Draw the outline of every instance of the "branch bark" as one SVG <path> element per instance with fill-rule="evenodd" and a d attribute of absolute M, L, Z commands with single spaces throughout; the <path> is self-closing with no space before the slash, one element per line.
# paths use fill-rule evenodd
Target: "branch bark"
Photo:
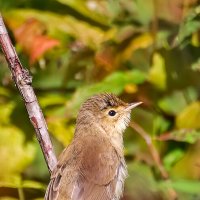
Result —
<path fill-rule="evenodd" d="M 0 15 L 0 43 L 1 47 L 6 59 L 14 81 L 16 86 L 18 89 L 25 103 L 26 108 L 31 122 L 36 132 L 36 135 L 40 145 L 43 152 L 50 174 L 57 163 L 57 161 L 53 148 L 49 135 L 45 119 L 38 103 L 38 101 L 33 89 L 31 85 L 32 81 L 32 77 L 29 74 L 28 70 L 24 68 L 23 67 L 19 59 L 10 39 L 3 21 L 1 14 Z"/>

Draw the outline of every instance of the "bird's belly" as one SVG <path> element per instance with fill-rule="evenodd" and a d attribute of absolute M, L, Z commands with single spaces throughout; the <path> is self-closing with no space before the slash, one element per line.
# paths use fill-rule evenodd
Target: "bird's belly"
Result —
<path fill-rule="evenodd" d="M 118 169 L 117 176 L 117 182 L 115 192 L 115 197 L 111 200 L 116 200 L 120 199 L 121 195 L 122 196 L 124 188 L 124 182 L 128 174 L 127 171 L 127 167 L 125 161 L 123 160 L 120 165 Z"/>

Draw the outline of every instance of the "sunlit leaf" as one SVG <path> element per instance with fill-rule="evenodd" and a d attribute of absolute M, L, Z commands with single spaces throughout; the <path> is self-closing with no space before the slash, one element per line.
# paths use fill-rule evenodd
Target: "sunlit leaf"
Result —
<path fill-rule="evenodd" d="M 23 180 L 22 183 L 22 187 L 25 188 L 40 189 L 45 190 L 46 189 L 46 185 L 42 184 L 41 182 L 37 182 L 32 180 Z"/>
<path fill-rule="evenodd" d="M 18 176 L 19 177 L 15 176 L 13 178 L 13 176 L 8 179 L 4 180 L 0 180 L 0 187 L 17 188 L 27 188 L 36 189 L 40 189 L 44 190 L 46 187 L 45 185 L 39 182 L 38 182 L 31 180 L 22 180 L 22 178 Z"/>
<path fill-rule="evenodd" d="M 50 133 L 61 143 L 65 146 L 69 144 L 71 141 L 75 130 L 74 125 L 67 124 L 67 120 L 66 119 L 54 118 L 52 117 L 47 120 Z"/>
<path fill-rule="evenodd" d="M 147 1 L 135 1 L 136 6 L 135 11 L 136 9 L 136 15 L 139 21 L 143 23 L 144 24 L 148 24 L 151 19 L 152 19 L 154 10 L 154 2 L 153 0 L 149 0 Z"/>
<path fill-rule="evenodd" d="M 3 96 L 9 97 L 10 95 L 10 91 L 5 88 L 1 87 L 0 88 L 0 95 Z"/>
<path fill-rule="evenodd" d="M 200 45 L 200 41 L 199 34 L 200 33 L 196 32 L 192 34 L 191 42 L 193 46 L 194 45 L 195 47 L 199 47 Z"/>
<path fill-rule="evenodd" d="M 199 181 L 187 180 L 180 180 L 178 181 L 173 181 L 172 184 L 173 188 L 177 190 L 178 191 L 184 192 L 185 193 L 196 194 L 200 194 L 200 189 L 199 191 L 200 185 Z"/>
<path fill-rule="evenodd" d="M 108 23 L 108 18 L 104 15 L 97 11 L 99 11 L 101 10 L 97 8 L 101 8 L 105 5 L 104 4 L 101 4 L 101 0 L 99 3 L 99 1 L 87 0 L 89 1 L 77 0 L 76 1 L 70 0 L 56 0 L 59 2 L 67 5 L 71 7 L 85 16 L 86 16 L 100 23 L 107 25 Z M 106 14 L 106 6 L 105 6 L 104 11 Z"/>
<path fill-rule="evenodd" d="M 179 128 L 194 128 L 192 129 L 196 128 L 196 129 L 200 128 L 200 122 L 199 124 L 200 118 L 200 102 L 196 101 L 198 102 L 194 102 L 188 106 L 177 116 L 176 121 L 176 126 Z"/>
<path fill-rule="evenodd" d="M 165 63 L 164 59 L 160 54 L 156 53 L 153 56 L 153 63 L 149 72 L 149 76 L 148 78 L 149 82 L 150 82 L 158 88 L 164 90 L 166 87 L 166 78 Z"/>
<path fill-rule="evenodd" d="M 33 144 L 29 142 L 29 143 L 24 144 L 25 140 L 24 136 L 21 130 L 20 130 L 14 126 L 10 125 L 11 126 L 0 126 L 0 136 L 1 140 L 0 141 L 0 154 L 1 160 L 3 160 L 7 162 L 2 162 L 0 166 L 0 171 L 3 171 L 4 173 L 0 175 L 0 179 L 5 178 L 6 178 L 6 175 L 13 174 L 21 173 L 33 160 L 35 153 L 35 149 Z"/>
<path fill-rule="evenodd" d="M 9 124 L 10 122 L 10 116 L 15 106 L 15 103 L 13 102 L 8 103 L 3 105 L 4 104 L 0 104 L 0 124 Z"/>
<path fill-rule="evenodd" d="M 182 158 L 176 162 L 171 171 L 170 172 L 172 177 L 176 178 L 177 179 L 188 179 L 199 180 L 200 176 L 199 165 L 200 167 L 200 159 L 199 161 L 200 153 L 200 144 L 199 139 L 197 142 L 192 145 L 188 146 L 190 147 L 186 149 Z"/>
<path fill-rule="evenodd" d="M 122 54 L 122 58 L 125 59 L 125 60 L 130 58 L 134 52 L 135 51 L 139 49 L 144 49 L 152 45 L 153 43 L 153 38 L 151 34 L 149 33 L 146 33 L 142 34 L 132 40 L 129 45 Z"/>
<path fill-rule="evenodd" d="M 66 98 L 62 96 L 59 94 L 52 94 L 50 93 L 49 95 L 49 93 L 45 95 L 39 97 L 39 100 L 41 107 L 44 107 L 56 105 L 62 105 L 66 102 Z"/>
<path fill-rule="evenodd" d="M 125 85 L 125 86 L 124 90 L 125 88 L 125 92 L 129 93 L 132 94 L 130 93 L 135 93 L 139 90 L 138 89 L 137 85 L 133 84 L 129 84 Z"/>
<path fill-rule="evenodd" d="M 21 185 L 22 179 L 20 175 L 18 174 L 5 174 L 6 176 L 6 178 L 2 179 L 0 179 L 0 187 L 4 187 L 15 188 L 19 188 Z"/>

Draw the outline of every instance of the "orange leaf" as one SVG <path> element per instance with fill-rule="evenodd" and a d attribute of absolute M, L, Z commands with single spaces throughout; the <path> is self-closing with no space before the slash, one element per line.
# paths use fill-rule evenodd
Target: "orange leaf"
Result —
<path fill-rule="evenodd" d="M 35 37 L 34 39 L 30 53 L 30 62 L 33 63 L 37 60 L 44 54 L 49 50 L 56 46 L 58 46 L 60 44 L 58 40 L 54 39 L 49 38 L 51 37 L 45 36 L 37 36 L 39 37 Z"/>
<path fill-rule="evenodd" d="M 30 63 L 34 63 L 36 61 L 44 54 L 49 50 L 56 46 L 58 46 L 60 44 L 58 40 L 50 38 L 49 36 L 45 35 L 44 35 L 46 28 L 44 24 L 36 19 L 32 18 L 26 20 L 21 26 L 14 30 L 14 35 L 16 40 L 20 45 L 25 52 L 30 56 Z"/>

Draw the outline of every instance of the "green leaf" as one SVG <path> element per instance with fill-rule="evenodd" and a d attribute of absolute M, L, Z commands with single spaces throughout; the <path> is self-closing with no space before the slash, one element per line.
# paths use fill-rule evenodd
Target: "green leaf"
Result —
<path fill-rule="evenodd" d="M 31 180 L 21 180 L 23 179 L 19 176 L 15 176 L 15 175 L 11 177 L 6 179 L 7 180 L 0 180 L 0 187 L 17 188 L 15 189 L 20 188 L 25 188 L 36 189 L 45 190 L 46 187 L 47 186 L 39 182 Z"/>
<path fill-rule="evenodd" d="M 169 121 L 168 121 L 161 116 L 156 116 L 153 121 L 153 134 L 156 135 L 164 132 L 168 129 L 170 124 Z"/>
<path fill-rule="evenodd" d="M 135 10 L 137 18 L 140 22 L 144 24 L 148 24 L 152 19 L 154 14 L 154 4 L 153 0 L 143 1 L 139 0 L 135 0 L 137 1 L 134 1 L 136 5 L 136 9 Z"/>
<path fill-rule="evenodd" d="M 15 106 L 15 103 L 14 102 L 10 102 L 3 105 L 2 103 L 0 106 L 0 124 L 5 124 L 3 125 L 7 124 L 10 124 L 10 116 Z"/>
<path fill-rule="evenodd" d="M 61 95 L 56 93 L 57 94 L 48 93 L 48 94 L 41 96 L 38 98 L 40 103 L 41 107 L 44 107 L 42 108 L 49 106 L 62 105 L 66 103 L 66 99 L 65 97 Z"/>
<path fill-rule="evenodd" d="M 181 24 L 179 31 L 179 33 L 176 39 L 176 45 L 178 45 L 183 42 L 186 38 L 187 37 L 198 31 L 200 27 L 200 24 L 199 19 L 195 19 L 200 15 L 200 6 L 195 7 L 197 8 L 192 9 L 190 13 L 187 17 L 185 21 Z"/>
<path fill-rule="evenodd" d="M 174 150 L 169 152 L 164 158 L 163 162 L 165 167 L 168 171 L 172 168 L 175 163 L 183 157 L 184 153 L 184 151 L 178 148 Z"/>
<path fill-rule="evenodd" d="M 197 92 L 194 87 L 191 87 L 187 88 L 185 90 L 175 91 L 171 94 L 159 100 L 158 105 L 163 111 L 171 115 L 175 115 L 179 114 L 187 105 L 189 101 L 190 102 L 197 100 L 198 96 Z"/>
<path fill-rule="evenodd" d="M 178 191 L 184 192 L 185 193 L 196 194 L 200 194 L 200 189 L 199 191 L 200 186 L 200 182 L 199 181 L 189 180 L 179 180 L 177 181 L 173 181 L 171 184 L 174 189 Z"/>
<path fill-rule="evenodd" d="M 181 28 L 178 38 L 179 43 L 181 43 L 185 38 L 189 36 L 193 33 L 197 31 L 200 27 L 200 25 L 199 21 L 192 21 L 188 22 L 182 27 Z"/>
<path fill-rule="evenodd" d="M 22 181 L 22 188 L 26 188 L 39 189 L 45 190 L 46 189 L 46 185 L 45 185 L 40 182 L 35 181 L 31 180 L 26 180 Z"/>
<path fill-rule="evenodd" d="M 200 131 L 196 130 L 180 130 L 178 131 L 173 131 L 172 134 L 175 139 L 176 137 L 176 141 L 182 141 L 187 142 L 192 144 L 199 140 L 200 138 Z"/>
<path fill-rule="evenodd" d="M 176 91 L 178 92 L 175 92 L 170 95 L 163 98 L 159 100 L 158 104 L 160 108 L 164 111 L 169 114 L 175 115 L 179 113 L 187 104 L 186 100 L 183 93 L 180 91 Z"/>
<path fill-rule="evenodd" d="M 10 95 L 10 91 L 8 89 L 1 87 L 0 88 L 0 95 L 2 96 L 9 97 Z"/>
<path fill-rule="evenodd" d="M 102 8 L 102 4 L 99 3 L 101 2 L 95 1 L 91 1 L 75 0 L 77 1 L 71 0 L 56 0 L 59 2 L 63 4 L 65 4 L 69 6 L 85 16 L 102 24 L 108 25 L 109 18 L 108 18 L 104 15 L 100 14 L 100 12 L 98 12 L 98 7 L 101 8 Z M 105 12 L 106 14 L 106 11 Z"/>

